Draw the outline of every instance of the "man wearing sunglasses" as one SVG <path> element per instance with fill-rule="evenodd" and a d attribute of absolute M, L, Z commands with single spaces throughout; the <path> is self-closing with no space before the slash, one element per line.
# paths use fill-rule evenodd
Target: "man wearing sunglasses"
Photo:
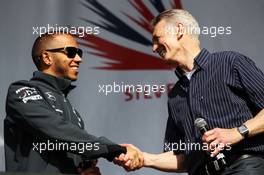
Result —
<path fill-rule="evenodd" d="M 82 61 L 82 50 L 78 48 L 75 38 L 68 34 L 45 34 L 35 40 L 32 50 L 32 57 L 38 71 L 34 72 L 33 78 L 28 81 L 19 81 L 11 84 L 8 91 L 6 106 L 7 115 L 4 122 L 5 136 L 6 171 L 46 172 L 74 174 L 79 173 L 93 175 L 101 174 L 97 168 L 95 158 L 103 157 L 111 161 L 117 156 L 126 154 L 126 158 L 135 167 L 143 163 L 143 158 L 142 153 L 134 149 L 130 146 L 120 146 L 103 137 L 96 137 L 87 133 L 84 129 L 84 124 L 82 119 L 78 112 L 74 109 L 67 98 L 68 93 L 75 87 L 70 83 L 77 80 L 79 67 Z"/>

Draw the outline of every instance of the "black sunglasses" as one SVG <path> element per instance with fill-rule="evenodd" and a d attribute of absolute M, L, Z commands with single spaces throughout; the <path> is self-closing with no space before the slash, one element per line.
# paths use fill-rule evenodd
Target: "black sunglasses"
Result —
<path fill-rule="evenodd" d="M 75 58 L 76 54 L 80 55 L 78 56 L 82 58 L 83 52 L 81 49 L 74 47 L 65 47 L 63 48 L 48 49 L 45 51 L 56 52 L 61 52 L 66 54 L 68 58 Z"/>

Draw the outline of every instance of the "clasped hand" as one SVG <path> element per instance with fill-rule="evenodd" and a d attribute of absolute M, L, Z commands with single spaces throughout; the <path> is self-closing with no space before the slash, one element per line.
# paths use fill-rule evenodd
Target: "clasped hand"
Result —
<path fill-rule="evenodd" d="M 144 159 L 143 154 L 138 148 L 131 144 L 121 144 L 121 146 L 126 147 L 127 151 L 127 153 L 126 154 L 122 154 L 114 159 L 114 163 L 118 165 L 123 167 L 126 171 L 132 171 L 141 168 L 144 164 Z"/>

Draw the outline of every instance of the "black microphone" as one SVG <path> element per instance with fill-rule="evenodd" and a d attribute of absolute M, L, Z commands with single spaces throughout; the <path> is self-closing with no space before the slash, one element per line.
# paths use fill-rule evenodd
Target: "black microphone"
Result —
<path fill-rule="evenodd" d="M 194 123 L 194 124 L 199 130 L 202 135 L 209 130 L 207 123 L 203 118 L 197 118 Z M 220 154 L 219 152 L 216 156 L 217 161 L 219 161 L 221 165 L 222 168 L 224 168 L 228 165 L 227 164 L 225 160 L 225 156 L 224 154 L 220 152 Z"/>

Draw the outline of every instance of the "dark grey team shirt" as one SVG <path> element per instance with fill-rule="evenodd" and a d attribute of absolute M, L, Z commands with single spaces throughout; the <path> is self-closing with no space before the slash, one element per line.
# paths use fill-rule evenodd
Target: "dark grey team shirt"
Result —
<path fill-rule="evenodd" d="M 221 128 L 232 128 L 237 127 L 246 121 L 254 117 L 264 106 L 264 74 L 255 64 L 251 59 L 239 53 L 231 51 L 227 51 L 214 53 L 209 53 L 206 49 L 202 49 L 198 56 L 195 59 L 195 66 L 196 70 L 189 80 L 178 67 L 175 72 L 179 79 L 172 90 L 169 95 L 168 106 L 169 115 L 167 123 L 165 138 L 165 151 L 170 151 L 169 148 L 173 148 L 174 153 L 185 153 L 187 158 L 186 163 L 189 173 L 192 174 L 198 166 L 206 160 L 206 156 L 203 151 L 191 146 L 192 143 L 201 143 L 201 135 L 194 125 L 195 119 L 201 117 L 205 119 L 210 129 L 218 127 Z M 264 134 L 260 134 L 256 136 L 249 138 L 232 147 L 231 151 L 224 151 L 226 155 L 234 153 L 247 152 L 251 152 L 263 154 L 264 150 Z M 186 146 L 182 146 L 184 143 Z"/>
<path fill-rule="evenodd" d="M 83 121 L 79 113 L 72 106 L 67 97 L 68 93 L 74 88 L 70 80 L 56 77 L 37 71 L 29 82 L 24 80 L 12 83 L 9 87 L 6 102 L 6 111 L 7 115 L 4 121 L 5 153 L 6 171 L 15 172 L 41 172 L 75 174 L 77 171 L 78 163 L 83 160 L 87 161 L 101 157 L 107 158 L 108 160 L 112 161 L 114 157 L 118 156 L 122 153 L 126 153 L 126 148 L 120 146 L 116 144 L 104 137 L 97 137 L 90 134 L 85 130 Z M 44 150 L 40 151 L 40 143 Z M 64 144 L 74 146 L 59 146 Z M 53 143 L 53 146 L 48 146 L 50 142 Z M 95 144 L 99 146 L 91 146 Z"/>

